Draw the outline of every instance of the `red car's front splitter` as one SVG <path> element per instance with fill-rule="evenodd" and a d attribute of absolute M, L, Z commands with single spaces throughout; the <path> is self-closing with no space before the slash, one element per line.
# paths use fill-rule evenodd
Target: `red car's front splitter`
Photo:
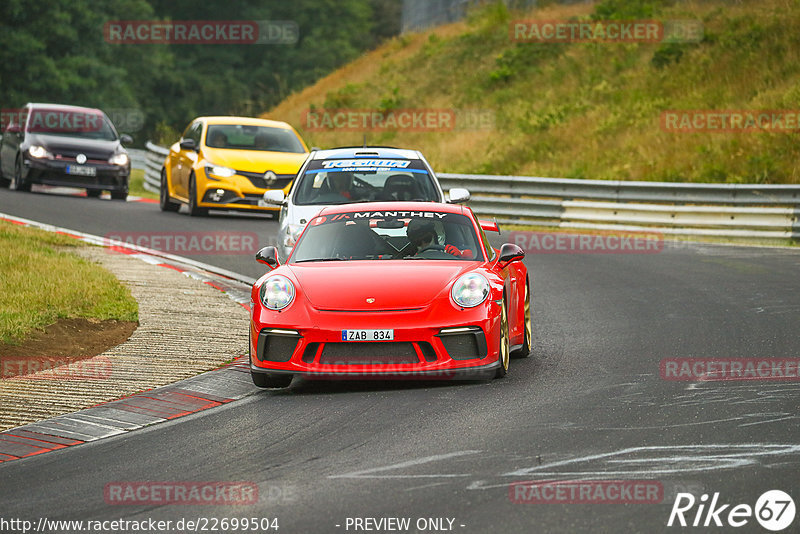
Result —
<path fill-rule="evenodd" d="M 339 379 L 457 379 L 483 379 L 487 374 L 492 376 L 498 365 L 499 333 L 490 319 L 479 325 L 459 325 L 440 328 L 395 328 L 393 341 L 343 342 L 341 329 L 296 329 L 266 327 L 259 330 L 251 330 L 251 371 L 256 373 L 279 374 L 298 374 L 309 377 Z"/>

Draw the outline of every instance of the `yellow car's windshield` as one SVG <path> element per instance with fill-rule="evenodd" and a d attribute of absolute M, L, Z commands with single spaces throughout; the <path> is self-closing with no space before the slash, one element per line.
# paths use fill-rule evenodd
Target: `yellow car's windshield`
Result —
<path fill-rule="evenodd" d="M 206 137 L 206 146 L 213 148 L 225 149 L 267 151 L 291 153 L 304 153 L 305 149 L 295 133 L 287 129 L 261 126 L 226 124 L 209 125 Z"/>

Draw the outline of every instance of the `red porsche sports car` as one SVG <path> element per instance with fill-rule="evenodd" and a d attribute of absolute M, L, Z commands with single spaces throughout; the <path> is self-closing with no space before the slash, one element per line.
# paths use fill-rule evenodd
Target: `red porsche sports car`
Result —
<path fill-rule="evenodd" d="M 473 379 L 505 376 L 511 355 L 529 356 L 532 334 L 530 304 L 531 287 L 521 248 L 507 242 L 499 251 L 492 248 L 483 230 L 498 231 L 497 224 L 479 221 L 467 206 L 424 202 L 346 204 L 323 210 L 308 223 L 284 266 L 279 264 L 276 247 L 264 247 L 255 258 L 272 269 L 255 283 L 251 292 L 250 367 L 254 383 L 261 388 L 288 387 L 294 375 L 346 378 L 366 377 L 447 378 Z"/>

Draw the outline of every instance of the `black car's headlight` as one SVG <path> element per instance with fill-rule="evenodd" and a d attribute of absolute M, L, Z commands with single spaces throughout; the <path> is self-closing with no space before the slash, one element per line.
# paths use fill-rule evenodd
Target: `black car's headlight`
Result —
<path fill-rule="evenodd" d="M 44 147 L 40 145 L 32 145 L 28 150 L 28 154 L 32 157 L 36 159 L 52 159 L 53 157 L 52 153 L 50 152 Z"/>
<path fill-rule="evenodd" d="M 110 164 L 121 166 L 126 166 L 129 161 L 129 156 L 125 153 L 119 153 L 114 155 L 108 160 Z"/>

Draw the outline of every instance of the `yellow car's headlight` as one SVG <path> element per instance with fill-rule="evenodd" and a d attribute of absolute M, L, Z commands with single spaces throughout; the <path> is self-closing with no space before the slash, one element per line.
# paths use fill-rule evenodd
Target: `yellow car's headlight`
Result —
<path fill-rule="evenodd" d="M 235 175 L 237 173 L 234 169 L 222 166 L 214 165 L 208 165 L 205 167 L 206 175 L 212 178 L 229 178 Z"/>

